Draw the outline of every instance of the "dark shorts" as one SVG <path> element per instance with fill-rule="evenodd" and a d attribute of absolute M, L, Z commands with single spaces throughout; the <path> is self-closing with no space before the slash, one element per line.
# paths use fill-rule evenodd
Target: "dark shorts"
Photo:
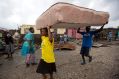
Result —
<path fill-rule="evenodd" d="M 85 56 L 89 56 L 89 54 L 90 48 L 88 47 L 82 47 L 80 53 L 80 54 Z"/>
<path fill-rule="evenodd" d="M 36 71 L 37 73 L 46 74 L 53 74 L 51 73 L 56 72 L 56 67 L 55 63 L 48 63 L 46 62 L 42 59 L 41 59 L 38 66 Z"/>

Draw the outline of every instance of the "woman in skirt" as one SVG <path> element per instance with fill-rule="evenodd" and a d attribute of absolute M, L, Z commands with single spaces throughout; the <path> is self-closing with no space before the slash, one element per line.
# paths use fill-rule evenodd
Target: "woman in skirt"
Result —
<path fill-rule="evenodd" d="M 26 68 L 27 67 L 31 66 L 30 65 L 30 64 L 35 65 L 36 64 L 35 59 L 35 53 L 34 55 L 35 51 L 34 40 L 33 32 L 34 34 L 34 29 L 31 27 L 28 32 L 28 34 L 27 32 L 24 38 L 24 43 L 23 43 L 21 51 L 23 57 L 24 55 L 25 57 Z"/>
<path fill-rule="evenodd" d="M 51 75 L 50 76 L 50 79 L 53 79 L 53 72 L 56 72 L 55 58 L 54 55 L 54 40 L 52 35 L 50 31 L 50 28 L 43 28 L 42 30 L 41 28 L 41 33 L 42 37 L 40 38 L 42 39 L 41 48 L 42 55 L 38 66 L 36 71 L 37 73 L 41 73 L 43 75 L 43 79 L 47 79 L 46 73 L 47 74 Z"/>

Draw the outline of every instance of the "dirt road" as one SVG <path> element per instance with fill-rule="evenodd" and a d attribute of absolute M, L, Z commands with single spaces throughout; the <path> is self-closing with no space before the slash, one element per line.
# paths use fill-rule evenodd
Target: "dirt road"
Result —
<path fill-rule="evenodd" d="M 119 44 L 113 44 L 106 47 L 92 48 L 91 53 L 92 57 L 93 55 L 93 60 L 90 64 L 87 59 L 87 64 L 85 65 L 81 65 L 80 62 L 82 61 L 79 52 L 81 47 L 77 45 L 77 46 L 76 50 L 72 51 L 70 50 L 66 50 L 60 51 L 56 50 L 55 53 L 56 57 L 57 73 L 54 74 L 54 78 L 57 79 L 119 79 Z M 12 60 L 6 60 L 5 57 L 6 56 L 0 57 L 0 63 L 2 63 L 2 65 L 0 65 L 0 79 L 42 79 L 41 75 L 36 73 L 37 64 L 36 66 L 31 66 L 28 68 L 25 67 L 24 60 L 20 55 L 20 51 L 16 51 L 16 53 L 14 55 L 14 59 Z M 39 60 L 41 55 L 39 49 L 36 53 L 37 63 Z"/>

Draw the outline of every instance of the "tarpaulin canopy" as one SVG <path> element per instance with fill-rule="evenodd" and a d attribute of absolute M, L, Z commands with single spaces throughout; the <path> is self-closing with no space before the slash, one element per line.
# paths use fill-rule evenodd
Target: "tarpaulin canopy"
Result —
<path fill-rule="evenodd" d="M 109 17 L 109 13 L 100 11 L 97 11 L 90 9 L 82 7 L 67 3 L 65 3 L 59 2 L 61 3 L 57 3 L 53 5 L 48 9 L 40 16 L 38 18 L 36 22 L 36 28 L 39 29 L 51 26 L 54 28 L 60 28 L 58 27 L 63 28 L 61 27 L 66 28 L 73 28 L 88 26 L 99 26 L 104 24 L 108 21 Z"/>

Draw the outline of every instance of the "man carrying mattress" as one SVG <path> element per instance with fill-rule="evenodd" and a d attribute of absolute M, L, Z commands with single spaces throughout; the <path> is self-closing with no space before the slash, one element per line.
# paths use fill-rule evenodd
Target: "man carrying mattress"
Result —
<path fill-rule="evenodd" d="M 77 32 L 81 34 L 83 37 L 82 41 L 82 45 L 80 53 L 82 57 L 83 61 L 81 64 L 83 65 L 86 64 L 85 57 L 85 56 L 89 58 L 89 62 L 93 61 L 92 60 L 92 56 L 90 56 L 89 51 L 91 50 L 93 39 L 92 40 L 93 35 L 95 35 L 97 33 L 102 31 L 105 24 L 101 27 L 101 28 L 95 31 L 90 31 L 90 27 L 92 26 L 87 26 L 86 28 L 86 32 L 80 32 L 80 28 L 78 28 Z M 108 23 L 107 21 L 106 24 Z"/>

